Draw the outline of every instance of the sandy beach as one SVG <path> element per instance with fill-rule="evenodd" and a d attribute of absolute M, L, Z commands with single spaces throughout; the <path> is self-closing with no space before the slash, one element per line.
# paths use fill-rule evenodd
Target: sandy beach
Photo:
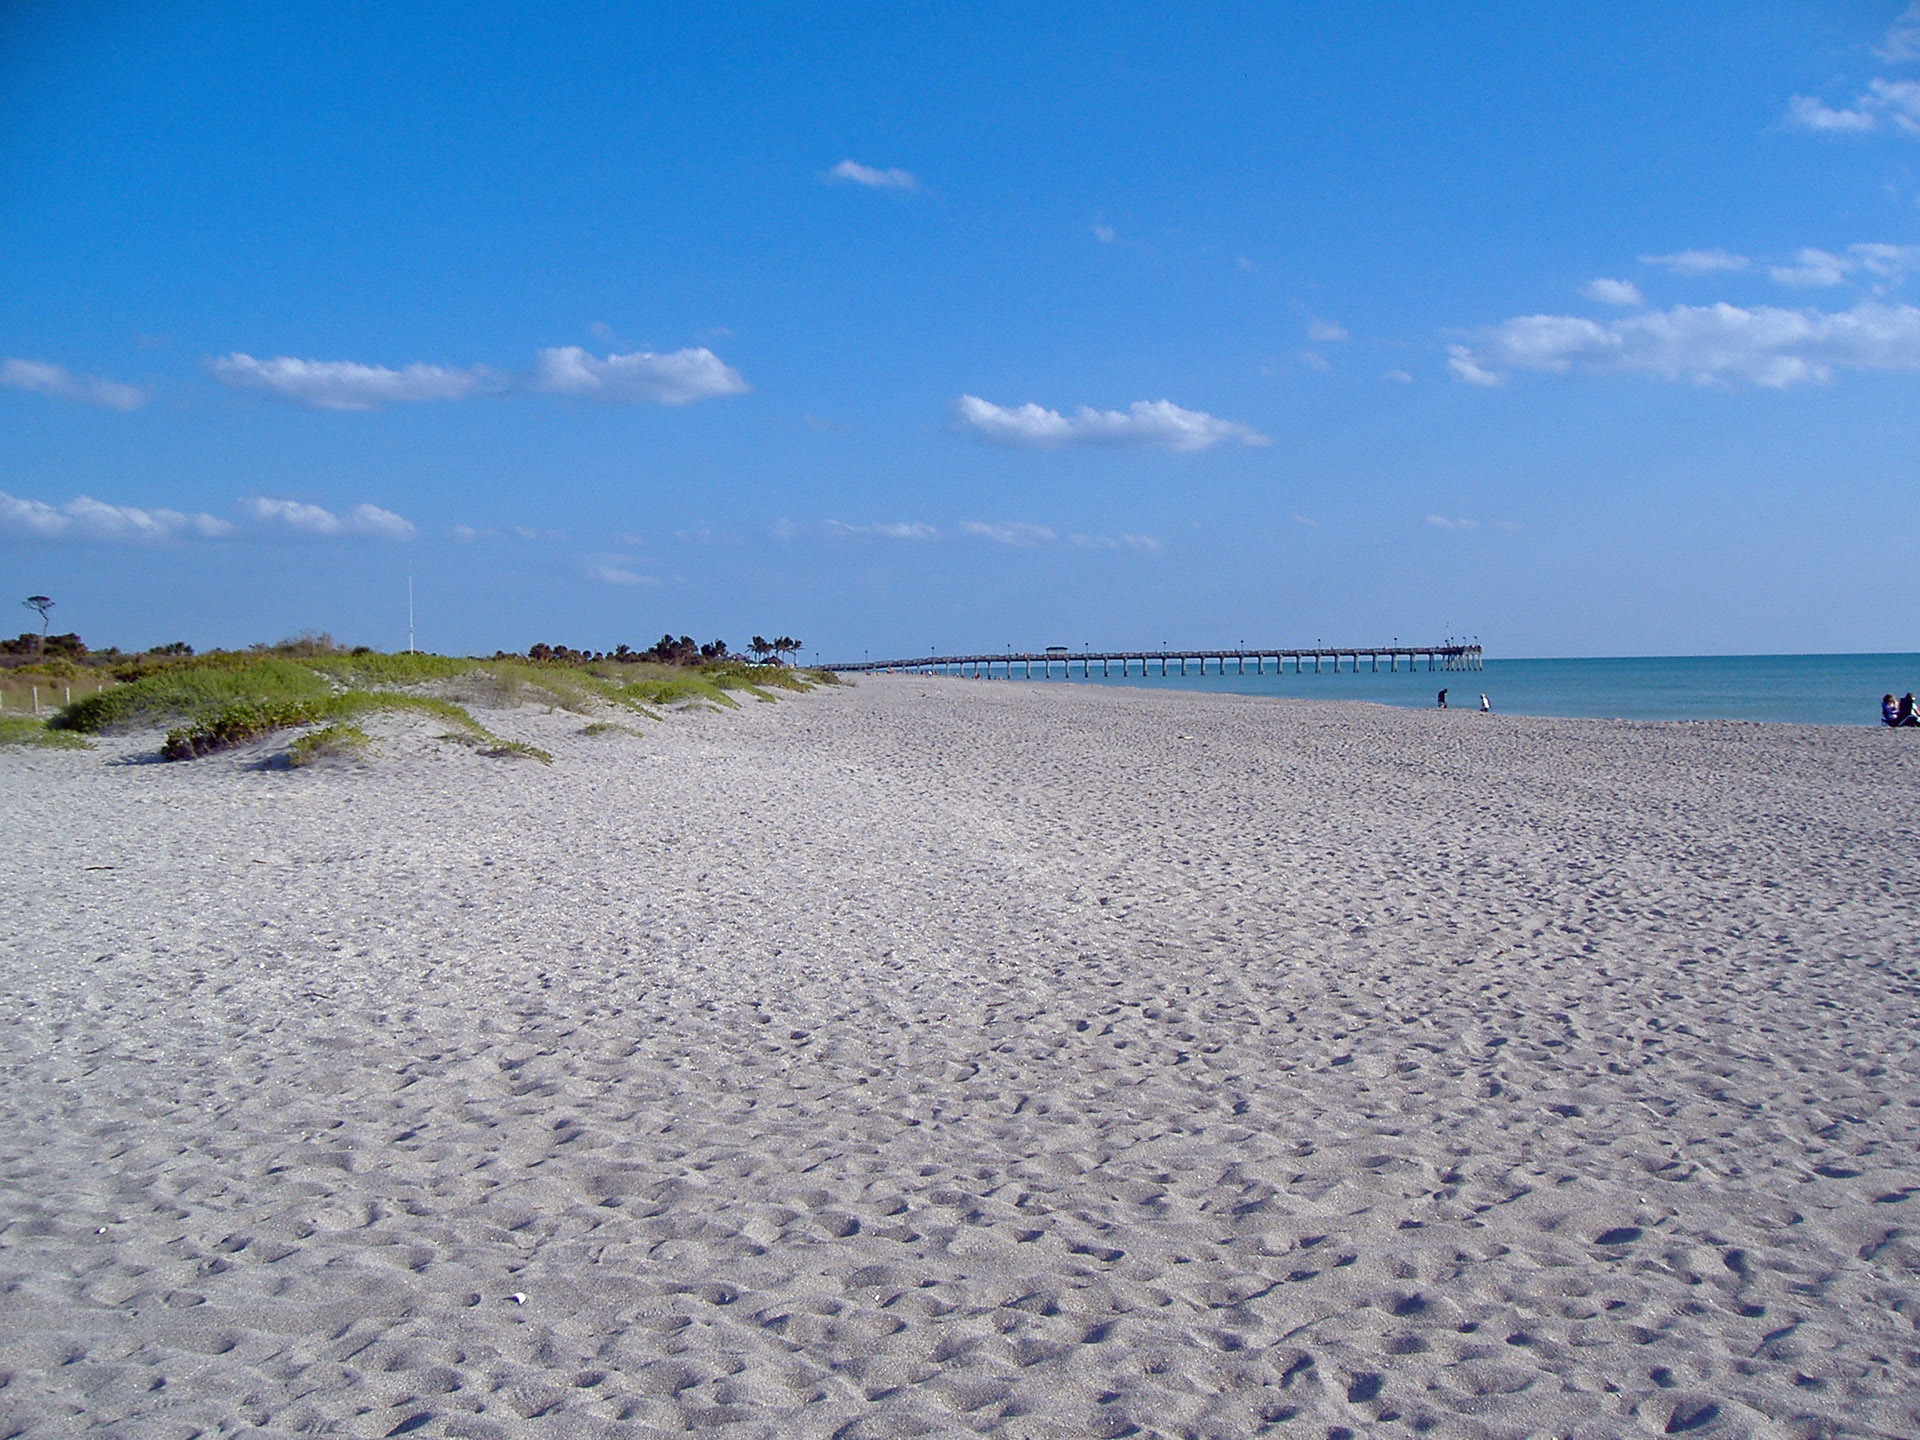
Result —
<path fill-rule="evenodd" d="M 527 708 L 487 712 L 489 726 L 553 751 L 553 765 L 487 758 L 394 720 L 368 762 L 264 768 L 285 742 L 179 764 L 152 763 L 153 735 L 104 740 L 92 752 L 0 751 L 1 849 L 0 1435 L 838 1436 L 1910 1436 L 1920 1433 L 1919 747 L 1895 732 L 1711 723 L 1643 725 L 903 676 L 588 736 L 580 716 Z"/>

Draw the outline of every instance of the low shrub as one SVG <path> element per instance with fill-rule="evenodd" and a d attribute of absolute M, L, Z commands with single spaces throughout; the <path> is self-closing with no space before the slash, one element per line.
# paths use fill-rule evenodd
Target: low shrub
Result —
<path fill-rule="evenodd" d="M 170 761 L 183 760 L 244 744 L 284 728 L 311 723 L 322 717 L 319 703 L 304 701 L 241 700 L 226 705 L 191 725 L 170 730 L 161 748 L 162 758 Z"/>
<path fill-rule="evenodd" d="M 208 664 L 206 657 L 145 674 L 123 684 L 86 696 L 59 711 L 50 723 L 54 728 L 89 733 L 106 733 L 210 715 L 226 707 L 254 703 L 275 707 L 320 703 L 333 689 L 311 666 L 282 658 L 244 658 L 233 666 Z"/>
<path fill-rule="evenodd" d="M 364 754 L 371 741 L 360 726 L 348 720 L 331 724 L 297 738 L 288 749 L 288 763 L 295 768 L 303 767 L 329 757 L 358 758 Z"/>

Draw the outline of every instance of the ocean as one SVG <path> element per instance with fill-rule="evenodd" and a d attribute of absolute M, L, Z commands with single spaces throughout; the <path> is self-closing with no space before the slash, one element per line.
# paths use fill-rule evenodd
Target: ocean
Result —
<path fill-rule="evenodd" d="M 1727 719 L 1825 725 L 1880 725 L 1879 702 L 1884 693 L 1920 692 L 1920 654 L 1694 656 L 1579 659 L 1488 659 L 1480 672 L 1409 671 L 1296 673 L 1236 674 L 1231 660 L 1224 675 L 1177 675 L 1104 679 L 1096 672 L 1089 683 L 1364 701 L 1411 707 L 1433 707 L 1440 686 L 1449 688 L 1449 707 L 1475 709 L 1484 690 L 1496 711 L 1529 715 L 1658 720 Z"/>

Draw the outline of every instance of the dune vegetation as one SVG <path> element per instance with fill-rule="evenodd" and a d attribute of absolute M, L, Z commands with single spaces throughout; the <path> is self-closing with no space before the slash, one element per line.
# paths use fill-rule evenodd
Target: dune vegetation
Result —
<path fill-rule="evenodd" d="M 537 645 L 534 658 L 500 655 L 487 659 L 339 649 L 326 636 L 310 636 L 248 651 L 139 657 L 117 683 L 72 701 L 42 726 L 30 721 L 41 743 L 79 743 L 78 736 L 168 727 L 161 753 L 167 759 L 187 759 L 255 741 L 280 731 L 315 728 L 289 751 L 289 763 L 304 764 L 328 754 L 358 754 L 369 741 L 357 721 L 379 712 L 408 712 L 436 718 L 448 728 L 440 738 L 473 746 L 484 754 L 551 761 L 546 751 L 494 734 L 467 708 L 536 705 L 592 717 L 619 712 L 654 719 L 666 708 L 735 708 L 740 694 L 771 703 L 775 690 L 804 691 L 833 677 L 781 665 L 745 662 L 721 652 L 665 664 L 623 651 L 619 658 Z M 0 734 L 0 742 L 27 743 L 23 735 Z"/>

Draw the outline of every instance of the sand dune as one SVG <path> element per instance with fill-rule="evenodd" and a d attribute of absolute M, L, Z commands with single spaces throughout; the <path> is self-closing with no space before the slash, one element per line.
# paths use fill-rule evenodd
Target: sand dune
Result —
<path fill-rule="evenodd" d="M 1920 1064 L 1916 1046 L 1919 749 L 1897 733 L 1726 724 L 1628 725 L 994 682 L 878 676 L 855 687 L 587 738 L 577 717 L 507 710 L 488 723 L 554 751 L 553 767 L 484 758 L 396 725 L 369 764 L 258 769 L 273 747 L 176 765 L 144 764 L 151 736 L 77 752 L 0 752 L 10 842 L 1 853 L 0 1435 L 234 1435 L 1244 1436 L 1262 1434 L 1914 1436 L 1920 1424 Z"/>

